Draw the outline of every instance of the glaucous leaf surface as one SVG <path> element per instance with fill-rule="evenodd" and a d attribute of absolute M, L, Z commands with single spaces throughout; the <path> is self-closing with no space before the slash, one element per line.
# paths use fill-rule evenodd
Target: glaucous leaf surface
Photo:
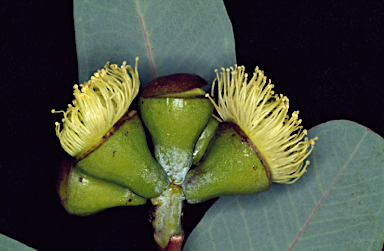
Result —
<path fill-rule="evenodd" d="M 232 27 L 222 0 L 208 0 L 181 1 L 130 0 L 124 1 L 114 0 L 110 1 L 100 0 L 74 0 L 74 12 L 77 52 L 80 82 L 87 81 L 96 70 L 102 68 L 107 61 L 113 63 L 120 64 L 124 61 L 133 66 L 135 62 L 135 57 L 139 55 L 139 71 L 141 81 L 144 85 L 154 78 L 175 73 L 191 73 L 200 75 L 211 83 L 215 76 L 214 70 L 218 67 L 230 67 L 236 62 L 234 40 Z"/>
<path fill-rule="evenodd" d="M 35 249 L 29 247 L 24 244 L 21 243 L 2 234 L 0 234 L 0 250 L 9 251 L 34 251 Z"/>
<path fill-rule="evenodd" d="M 315 127 L 309 131 L 309 138 L 320 137 L 309 159 L 311 163 L 306 174 L 293 185 L 273 184 L 270 190 L 262 193 L 248 196 L 229 196 L 220 198 L 208 211 L 189 237 L 185 246 L 184 251 L 217 250 L 335 250 L 381 250 L 384 238 L 384 139 L 367 128 L 353 122 L 342 120 L 328 122 Z"/>

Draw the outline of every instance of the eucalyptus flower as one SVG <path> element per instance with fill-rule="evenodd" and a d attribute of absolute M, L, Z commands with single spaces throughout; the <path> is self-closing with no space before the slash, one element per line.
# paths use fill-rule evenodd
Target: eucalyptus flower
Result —
<path fill-rule="evenodd" d="M 269 79 L 267 84 L 267 78 L 261 70 L 257 66 L 252 77 L 248 82 L 248 74 L 244 72 L 245 67 L 235 65 L 235 68 L 225 69 L 223 67 L 220 76 L 217 70 L 218 100 L 217 104 L 209 95 L 205 95 L 210 98 L 223 121 L 236 123 L 252 141 L 260 158 L 264 160 L 271 172 L 272 177 L 272 182 L 289 184 L 293 183 L 305 173 L 306 169 L 310 162 L 307 160 L 304 165 L 304 161 L 312 151 L 317 137 L 310 139 L 304 136 L 308 134 L 301 124 L 302 120 L 298 118 L 299 111 L 293 111 L 291 118 L 288 114 L 289 104 L 289 100 L 286 96 L 275 94 L 273 90 L 274 86 Z M 211 96 L 214 97 L 215 80 L 213 83 Z"/>
<path fill-rule="evenodd" d="M 70 155 L 75 157 L 74 168 L 78 168 L 83 173 L 108 182 L 114 183 L 128 189 L 140 196 L 146 198 L 155 198 L 169 186 L 168 177 L 162 168 L 153 158 L 148 148 L 146 137 L 140 118 L 134 110 L 129 111 L 130 105 L 139 92 L 140 82 L 137 67 L 138 58 L 134 69 L 124 61 L 120 68 L 114 64 L 107 63 L 103 69 L 96 72 L 89 81 L 79 86 L 74 84 L 74 99 L 66 111 L 58 111 L 52 110 L 53 113 L 60 112 L 64 114 L 62 125 L 56 121 L 56 133 L 64 150 Z"/>
<path fill-rule="evenodd" d="M 217 77 L 213 82 L 211 95 L 206 94 L 216 108 L 220 118 L 216 118 L 222 123 L 218 127 L 202 162 L 189 171 L 182 185 L 188 203 L 198 203 L 212 198 L 226 195 L 258 193 L 269 189 L 272 182 L 289 184 L 293 183 L 305 173 L 310 161 L 304 161 L 312 151 L 317 137 L 310 139 L 306 138 L 307 132 L 301 125 L 301 121 L 298 117 L 299 111 L 292 112 L 292 116 L 288 116 L 289 102 L 288 98 L 282 95 L 275 94 L 273 90 L 274 85 L 264 76 L 264 72 L 256 68 L 252 78 L 248 82 L 248 76 L 244 71 L 244 66 L 236 66 L 228 69 L 222 68 L 221 74 L 216 70 Z M 214 100 L 214 93 L 216 84 L 218 92 L 217 104 Z"/>
<path fill-rule="evenodd" d="M 67 111 L 58 111 L 52 110 L 52 113 L 62 112 L 65 116 L 62 120 L 62 125 L 58 122 L 55 123 L 57 136 L 60 140 L 61 145 L 66 152 L 71 156 L 75 156 L 84 150 L 94 142 L 105 135 L 113 126 L 128 110 L 133 100 L 138 95 L 140 84 L 139 75 L 137 69 L 138 58 L 136 58 L 136 64 L 134 69 L 124 61 L 120 68 L 115 64 L 107 63 L 103 69 L 99 70 L 93 75 L 89 81 L 79 85 L 74 85 L 74 95 L 75 99 L 68 106 Z"/>

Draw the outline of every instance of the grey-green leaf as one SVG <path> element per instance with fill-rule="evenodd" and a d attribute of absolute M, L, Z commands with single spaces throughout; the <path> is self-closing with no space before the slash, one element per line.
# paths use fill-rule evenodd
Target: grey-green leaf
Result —
<path fill-rule="evenodd" d="M 230 196 L 220 198 L 208 211 L 189 237 L 185 246 L 184 251 L 217 250 L 306 250 L 338 250 L 382 250 L 384 234 L 384 139 L 367 128 L 350 121 L 338 120 L 319 125 L 309 131 L 309 138 L 319 137 L 314 150 L 309 159 L 311 163 L 306 174 L 294 184 L 290 185 L 273 184 L 270 190 L 262 193 L 248 196 Z"/>
<path fill-rule="evenodd" d="M 203 0 L 185 1 L 169 0 L 165 1 L 147 0 L 115 0 L 111 1 L 99 0 L 74 0 L 74 12 L 77 52 L 80 82 L 87 81 L 96 70 L 102 68 L 107 61 L 118 64 L 126 60 L 128 64 L 134 65 L 136 56 L 139 56 L 139 71 L 142 84 L 146 84 L 155 77 L 177 73 L 193 73 L 201 76 L 211 83 L 215 76 L 214 69 L 221 67 L 229 67 L 235 63 L 235 48 L 232 27 L 222 0 Z"/>
<path fill-rule="evenodd" d="M 34 249 L 29 247 L 17 241 L 2 234 L 0 234 L 0 250 L 5 251 L 32 251 L 36 249 Z"/>

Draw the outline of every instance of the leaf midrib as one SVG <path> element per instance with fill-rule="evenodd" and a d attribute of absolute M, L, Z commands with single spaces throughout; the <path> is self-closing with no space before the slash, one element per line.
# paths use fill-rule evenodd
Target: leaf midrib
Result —
<path fill-rule="evenodd" d="M 156 78 L 157 77 L 156 68 L 154 64 L 153 57 L 152 58 L 151 48 L 149 43 L 148 36 L 144 23 L 143 17 L 141 14 L 138 2 L 137 0 L 134 0 L 139 18 L 140 23 L 142 30 L 145 42 L 149 60 L 151 64 L 152 72 L 154 78 Z"/>
<path fill-rule="evenodd" d="M 313 217 L 316 213 L 325 198 L 332 189 L 335 184 L 343 172 L 349 164 L 358 149 L 359 149 L 360 145 L 365 137 L 367 133 L 365 132 L 362 136 L 360 140 L 344 165 L 340 170 L 338 174 L 328 189 L 324 194 L 315 208 L 313 212 L 307 221 L 304 226 L 299 232 L 291 246 L 289 247 L 288 251 L 291 251 L 298 241 L 305 229 L 309 224 Z"/>

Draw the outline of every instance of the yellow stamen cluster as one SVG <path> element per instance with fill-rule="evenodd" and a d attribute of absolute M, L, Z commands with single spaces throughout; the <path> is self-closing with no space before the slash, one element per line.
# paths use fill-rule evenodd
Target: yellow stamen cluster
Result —
<path fill-rule="evenodd" d="M 252 141 L 266 161 L 271 171 L 272 177 L 272 181 L 278 183 L 294 183 L 305 171 L 310 161 L 303 162 L 311 152 L 315 143 L 316 138 L 310 140 L 306 137 L 307 131 L 300 126 L 301 122 L 298 118 L 299 111 L 293 112 L 292 116 L 287 115 L 289 106 L 289 101 L 286 96 L 274 94 L 273 85 L 270 80 L 267 84 L 267 79 L 263 72 L 257 66 L 252 78 L 248 83 L 248 76 L 244 71 L 244 66 L 239 66 L 235 65 L 235 68 L 226 69 L 222 68 L 220 75 L 216 69 L 217 78 L 213 82 L 211 97 L 213 97 L 215 83 L 217 80 L 218 88 L 218 103 L 216 104 L 208 94 L 206 95 L 212 101 L 223 121 L 234 122 L 243 130 Z"/>
<path fill-rule="evenodd" d="M 135 69 L 123 62 L 121 68 L 114 64 L 107 63 L 103 69 L 97 71 L 91 79 L 80 86 L 74 84 L 74 100 L 68 107 L 66 111 L 58 111 L 52 110 L 52 113 L 58 113 L 62 112 L 65 116 L 62 120 L 62 130 L 60 122 L 56 122 L 56 135 L 59 137 L 61 145 L 66 152 L 72 156 L 76 156 L 86 148 L 109 131 L 113 126 L 127 111 L 133 100 L 138 93 L 140 85 L 139 75 L 137 69 L 138 57 L 136 61 Z"/>

